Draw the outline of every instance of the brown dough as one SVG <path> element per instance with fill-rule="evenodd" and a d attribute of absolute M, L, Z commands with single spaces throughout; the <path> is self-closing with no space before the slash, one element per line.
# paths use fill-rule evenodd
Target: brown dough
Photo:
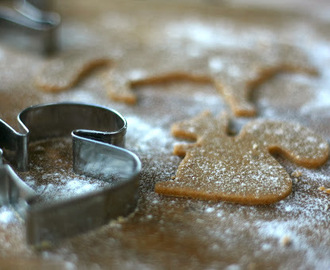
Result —
<path fill-rule="evenodd" d="M 203 83 L 214 84 L 217 89 L 229 105 L 231 109 L 236 116 L 253 116 L 257 114 L 255 106 L 250 101 L 250 95 L 252 90 L 256 88 L 269 79 L 282 72 L 292 72 L 301 73 L 309 75 L 317 75 L 317 70 L 311 66 L 305 54 L 296 47 L 280 44 L 275 44 L 271 46 L 258 48 L 254 51 L 247 50 L 214 52 L 207 56 L 188 59 L 182 62 L 172 60 L 181 56 L 166 55 L 158 54 L 149 50 L 143 51 L 137 56 L 131 55 L 119 60 L 110 72 L 105 76 L 106 86 L 108 90 L 108 94 L 111 99 L 129 104 L 134 104 L 138 101 L 133 89 L 134 87 L 147 84 L 156 84 L 173 81 L 184 80 L 196 83 Z M 154 63 L 158 63 L 156 67 Z"/>
<path fill-rule="evenodd" d="M 76 50 L 53 59 L 46 63 L 41 71 L 36 78 L 36 83 L 37 87 L 44 91 L 49 92 L 57 92 L 65 90 L 70 88 L 77 84 L 85 75 L 89 73 L 93 70 L 98 67 L 105 66 L 110 64 L 110 59 L 101 53 L 100 54 L 93 51 L 92 52 Z"/>
<path fill-rule="evenodd" d="M 188 197 L 206 200 L 222 200 L 230 202 L 246 204 L 268 204 L 276 202 L 288 196 L 291 192 L 292 182 L 290 177 L 286 171 L 270 153 L 280 154 L 298 165 L 310 168 L 321 166 L 328 158 L 329 148 L 327 142 L 306 128 L 296 124 L 263 120 L 254 120 L 245 125 L 238 136 L 228 136 L 227 131 L 229 118 L 224 113 L 219 120 L 215 118 L 209 113 L 205 112 L 192 119 L 174 124 L 172 130 L 174 136 L 197 141 L 192 144 L 179 144 L 174 149 L 174 154 L 184 157 L 178 168 L 175 179 L 157 183 L 155 187 L 155 191 L 164 195 Z"/>
<path fill-rule="evenodd" d="M 93 51 L 75 51 L 54 59 L 47 63 L 42 71 L 36 78 L 36 84 L 42 90 L 50 92 L 58 92 L 72 87 L 86 74 L 96 67 L 107 65 L 111 62 L 116 63 L 107 74 L 103 76 L 109 97 L 113 100 L 130 104 L 134 104 L 138 101 L 133 89 L 137 86 L 175 81 L 189 81 L 195 83 L 201 83 L 214 84 L 229 105 L 235 116 L 253 116 L 257 113 L 255 107 L 250 101 L 250 92 L 269 79 L 282 72 L 298 72 L 312 75 L 316 75 L 317 71 L 312 67 L 303 52 L 295 47 L 277 44 L 254 51 L 247 50 L 222 52 L 216 52 L 207 57 L 198 57 L 180 62 L 172 61 L 180 56 L 166 54 L 149 50 L 143 51 L 142 48 L 138 55 L 127 55 L 120 59 L 112 61 L 101 53 Z M 247 74 L 247 76 L 240 75 Z"/>

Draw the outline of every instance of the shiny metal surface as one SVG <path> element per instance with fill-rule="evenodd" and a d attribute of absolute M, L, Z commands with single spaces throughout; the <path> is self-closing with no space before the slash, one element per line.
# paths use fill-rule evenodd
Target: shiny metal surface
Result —
<path fill-rule="evenodd" d="M 24 110 L 19 114 L 18 119 L 22 133 L 17 132 L 2 120 L 0 120 L 0 146 L 2 150 L 0 154 L 0 205 L 7 204 L 13 205 L 18 212 L 26 219 L 27 240 L 29 244 L 40 244 L 46 241 L 55 242 L 60 239 L 78 234 L 105 224 L 111 219 L 127 215 L 135 209 L 138 197 L 138 182 L 141 163 L 137 156 L 128 150 L 123 149 L 126 130 L 127 126 L 126 121 L 120 114 L 107 108 L 93 105 L 74 103 L 55 103 L 51 104 L 33 106 Z M 34 204 L 35 193 L 15 173 L 10 166 L 4 164 L 3 157 L 19 170 L 23 171 L 28 170 L 28 144 L 34 141 L 56 137 L 67 136 L 71 134 L 73 143 L 73 168 L 76 173 L 82 174 L 112 182 L 112 186 L 77 197 L 47 205 Z"/>
<path fill-rule="evenodd" d="M 51 54 L 58 49 L 57 33 L 56 32 L 61 21 L 61 18 L 58 13 L 46 11 L 41 9 L 27 1 L 18 0 L 20 1 L 10 1 L 14 3 L 11 5 L 5 5 L 0 2 L 0 20 L 9 22 L 23 29 L 31 30 L 39 35 L 42 45 L 41 47 L 44 54 Z M 48 0 L 43 2 L 49 2 Z"/>

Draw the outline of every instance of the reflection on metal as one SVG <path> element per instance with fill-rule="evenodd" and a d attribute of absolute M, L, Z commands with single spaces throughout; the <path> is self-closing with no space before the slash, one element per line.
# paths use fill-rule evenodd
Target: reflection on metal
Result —
<path fill-rule="evenodd" d="M 57 34 L 56 32 L 61 21 L 59 14 L 52 12 L 46 11 L 38 8 L 27 1 L 23 0 L 18 1 L 10 1 L 11 5 L 0 4 L 0 20 L 9 22 L 16 26 L 24 29 L 33 31 L 39 35 L 42 43 L 42 50 L 44 54 L 51 54 L 58 49 Z M 45 3 L 51 3 L 45 0 L 46 1 L 34 1 L 34 3 L 43 8 L 45 7 Z"/>
<path fill-rule="evenodd" d="M 136 208 L 138 196 L 139 173 L 141 169 L 141 163 L 137 156 L 128 150 L 123 149 L 126 130 L 127 126 L 126 121 L 119 113 L 104 107 L 77 103 L 56 103 L 50 104 L 33 106 L 24 110 L 19 114 L 18 119 L 22 133 L 17 132 L 2 120 L 0 120 L 0 156 L 0 205 L 12 205 L 22 216 L 26 222 L 27 240 L 29 244 L 38 245 L 47 242 L 54 242 L 62 238 L 72 236 L 100 226 L 115 218 L 126 216 Z M 116 179 L 113 185 L 68 200 L 42 205 L 35 202 L 36 193 L 18 177 L 10 166 L 5 164 L 3 158 L 20 171 L 28 171 L 28 146 L 29 142 L 69 135 L 71 134 L 73 143 L 73 168 L 76 173 L 82 174 L 108 181 Z"/>

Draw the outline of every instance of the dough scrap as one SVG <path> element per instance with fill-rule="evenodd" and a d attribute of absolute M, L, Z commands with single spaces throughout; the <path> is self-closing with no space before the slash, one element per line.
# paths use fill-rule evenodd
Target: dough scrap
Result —
<path fill-rule="evenodd" d="M 173 59 L 180 59 L 180 55 L 176 55 L 175 52 L 169 55 L 150 50 L 142 51 L 142 48 L 137 55 L 127 55 L 124 57 L 115 61 L 116 63 L 113 67 L 104 77 L 105 86 L 109 97 L 113 100 L 129 104 L 137 104 L 137 96 L 133 88 L 146 85 L 154 85 L 177 81 L 189 81 L 195 83 L 207 83 L 209 84 L 213 82 L 209 75 L 206 73 L 207 67 L 205 61 L 199 58 L 188 58 L 183 60 L 173 61 Z"/>
<path fill-rule="evenodd" d="M 250 96 L 252 91 L 280 73 L 299 73 L 314 76 L 318 75 L 318 71 L 310 65 L 306 55 L 301 51 L 294 47 L 286 45 L 283 45 L 279 47 L 272 47 L 267 49 L 266 57 L 261 57 L 252 52 L 247 54 L 241 55 L 239 53 L 236 55 L 237 59 L 233 64 L 230 64 L 231 59 L 225 59 L 223 65 L 227 67 L 224 71 L 213 73 L 214 84 L 229 105 L 235 116 L 250 117 L 257 115 L 256 109 L 254 105 L 250 100 Z"/>
<path fill-rule="evenodd" d="M 156 183 L 155 191 L 161 194 L 171 196 L 188 197 L 205 200 L 221 200 L 235 203 L 248 204 L 267 204 L 274 203 L 288 196 L 292 189 L 292 180 L 286 171 L 271 154 L 280 154 L 294 163 L 309 168 L 316 168 L 327 162 L 329 150 L 327 142 L 308 129 L 296 124 L 266 120 L 254 120 L 245 125 L 237 136 L 228 136 L 227 132 L 229 120 L 228 114 L 222 114 L 220 118 L 214 118 L 209 112 L 205 112 L 192 119 L 176 123 L 172 127 L 172 135 L 197 142 L 189 144 L 179 144 L 174 147 L 174 155 L 185 156 L 178 168 L 175 178 L 168 181 Z"/>
<path fill-rule="evenodd" d="M 144 52 L 141 52 L 140 57 L 133 56 L 121 59 L 113 69 L 104 77 L 108 94 L 111 99 L 129 104 L 134 104 L 138 101 L 136 95 L 132 89 L 137 86 L 151 84 L 156 84 L 173 81 L 184 80 L 196 83 L 202 83 L 213 84 L 229 105 L 235 116 L 251 117 L 257 114 L 254 104 L 250 102 L 250 97 L 251 91 L 279 73 L 286 72 L 300 73 L 310 75 L 317 75 L 317 71 L 309 62 L 309 60 L 303 52 L 297 48 L 289 45 L 278 44 L 273 46 L 267 47 L 259 50 L 221 51 L 212 53 L 199 57 L 193 57 L 180 62 L 180 60 L 174 61 L 172 59 L 180 59 L 180 56 L 174 56 L 152 55 L 152 51 L 147 50 L 147 56 L 143 58 Z"/>
<path fill-rule="evenodd" d="M 249 117 L 257 114 L 254 104 L 250 102 L 250 92 L 269 79 L 282 72 L 293 72 L 311 75 L 317 75 L 317 70 L 311 66 L 305 54 L 297 48 L 289 45 L 278 44 L 258 50 L 218 51 L 197 57 L 189 57 L 180 62 L 180 55 L 168 55 L 163 52 L 152 51 L 148 47 L 145 51 L 141 49 L 133 54 L 129 54 L 119 59 L 110 59 L 101 52 L 77 50 L 52 60 L 47 63 L 36 79 L 36 85 L 45 92 L 58 92 L 73 87 L 85 75 L 96 67 L 113 64 L 111 69 L 103 77 L 108 95 L 113 100 L 133 105 L 137 102 L 137 97 L 133 89 L 142 85 L 158 84 L 176 81 L 189 81 L 193 83 L 213 84 L 229 105 L 234 115 Z"/>
<path fill-rule="evenodd" d="M 82 78 L 96 68 L 103 66 L 109 65 L 111 63 L 110 59 L 101 53 L 97 53 L 93 51 L 90 52 L 81 50 L 77 50 L 53 59 L 46 63 L 42 70 L 37 76 L 35 82 L 37 87 L 42 90 L 46 92 L 59 92 L 70 88 L 77 84 Z"/>

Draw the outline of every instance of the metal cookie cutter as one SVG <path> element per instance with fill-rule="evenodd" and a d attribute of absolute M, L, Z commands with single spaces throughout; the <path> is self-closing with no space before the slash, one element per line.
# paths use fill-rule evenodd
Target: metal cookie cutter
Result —
<path fill-rule="evenodd" d="M 54 242 L 62 238 L 69 237 L 106 224 L 110 220 L 122 216 L 126 216 L 134 210 L 137 204 L 138 196 L 139 174 L 141 167 L 141 163 L 138 157 L 130 151 L 123 149 L 127 124 L 125 119 L 118 113 L 105 107 L 76 103 L 56 103 L 51 104 L 32 106 L 22 111 L 18 116 L 18 120 L 22 133 L 18 133 L 10 126 L 0 119 L 0 149 L 0 178 L 0 205 L 10 204 L 25 218 L 27 240 L 29 244 L 38 245 L 49 242 Z M 75 172 L 107 181 L 111 181 L 112 177 L 117 176 L 114 185 L 63 201 L 55 202 L 51 204 L 43 205 L 33 202 L 37 194 L 17 176 L 11 166 L 4 164 L 3 157 L 19 170 L 24 171 L 28 170 L 28 143 L 34 141 L 68 135 L 71 134 L 73 143 L 73 168 Z"/>
<path fill-rule="evenodd" d="M 56 32 L 61 21 L 61 17 L 57 13 L 45 11 L 38 8 L 34 5 L 30 3 L 26 0 L 12 0 L 10 1 L 4 1 L 12 3 L 12 5 L 6 5 L 2 2 L 0 6 L 0 20 L 8 21 L 15 25 L 38 34 L 40 36 L 42 43 L 42 51 L 46 54 L 50 54 L 56 51 L 58 46 L 57 41 L 57 36 Z M 49 3 L 49 1 L 44 0 L 40 1 L 39 5 L 45 5 L 45 3 Z"/>

